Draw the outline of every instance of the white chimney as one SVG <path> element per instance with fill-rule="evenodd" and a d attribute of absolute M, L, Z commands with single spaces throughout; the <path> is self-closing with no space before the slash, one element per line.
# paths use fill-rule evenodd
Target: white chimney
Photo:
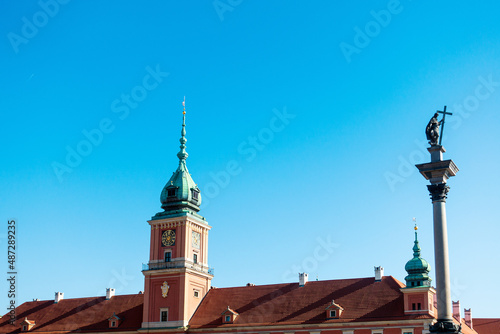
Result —
<path fill-rule="evenodd" d="M 63 300 L 64 296 L 64 293 L 60 292 L 56 292 L 55 295 L 55 303 L 57 303 L 62 300 Z"/>
<path fill-rule="evenodd" d="M 304 286 L 308 281 L 308 274 L 306 273 L 299 273 L 299 286 Z"/>
<path fill-rule="evenodd" d="M 383 276 L 384 276 L 384 268 L 380 266 L 376 267 L 374 267 L 375 273 L 375 281 L 381 281 Z"/>
<path fill-rule="evenodd" d="M 453 301 L 452 300 L 453 310 L 453 316 L 456 320 L 460 322 L 460 301 L 455 302 Z"/>
<path fill-rule="evenodd" d="M 471 312 L 471 308 L 467 309 L 464 309 L 464 318 L 466 325 L 473 329 L 472 319 Z"/>
<path fill-rule="evenodd" d="M 106 300 L 108 300 L 112 298 L 115 294 L 115 289 L 113 288 L 106 288 Z"/>

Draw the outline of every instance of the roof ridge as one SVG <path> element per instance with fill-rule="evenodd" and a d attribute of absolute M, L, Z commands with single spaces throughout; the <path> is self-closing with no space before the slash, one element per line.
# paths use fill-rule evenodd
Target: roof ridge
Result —
<path fill-rule="evenodd" d="M 264 287 L 269 286 L 267 287 L 276 286 L 284 286 L 292 284 L 299 284 L 298 280 L 297 282 L 279 283 L 264 284 L 244 285 L 239 286 L 223 287 L 212 287 L 212 289 L 232 289 L 241 288 Z M 308 281 L 307 283 L 323 282 L 336 281 L 344 281 L 357 280 L 374 279 L 373 275 L 368 277 L 353 278 L 337 279 L 320 280 Z M 393 277 L 391 276 L 382 276 L 385 277 L 391 277 L 398 282 L 401 283 Z"/>
<path fill-rule="evenodd" d="M 59 301 L 59 303 L 62 302 L 72 300 L 78 300 L 89 299 L 87 300 L 102 298 L 106 298 L 105 294 L 102 296 L 85 297 L 69 298 L 65 298 Z M 28 303 L 39 303 L 50 302 L 54 302 L 54 299 L 46 299 L 42 300 L 38 300 L 26 301 L 21 304 L 20 305 Z M 144 296 L 144 294 L 124 294 L 122 295 L 113 295 L 112 299 L 116 297 L 121 298 L 119 297 L 139 296 Z"/>

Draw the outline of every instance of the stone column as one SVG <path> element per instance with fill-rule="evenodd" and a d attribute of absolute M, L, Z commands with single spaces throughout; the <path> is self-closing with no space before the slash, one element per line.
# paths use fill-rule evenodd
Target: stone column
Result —
<path fill-rule="evenodd" d="M 446 182 L 449 177 L 455 176 L 458 171 L 457 167 L 452 160 L 442 160 L 442 154 L 446 151 L 441 145 L 434 145 L 427 149 L 431 155 L 431 162 L 422 164 L 416 165 L 420 172 L 431 184 L 427 186 L 432 200 L 433 208 L 434 240 L 437 300 L 438 321 L 430 327 L 430 333 L 460 333 L 460 328 L 453 323 L 452 316 L 449 267 L 447 230 L 446 211 L 445 205 L 449 187 Z"/>
<path fill-rule="evenodd" d="M 450 281 L 449 275 L 448 246 L 446 212 L 445 204 L 446 200 L 446 195 L 450 188 L 444 183 L 427 185 L 432 199 L 433 209 L 434 233 L 434 245 L 435 261 L 436 279 L 437 301 L 438 319 L 452 320 L 451 302 Z"/>

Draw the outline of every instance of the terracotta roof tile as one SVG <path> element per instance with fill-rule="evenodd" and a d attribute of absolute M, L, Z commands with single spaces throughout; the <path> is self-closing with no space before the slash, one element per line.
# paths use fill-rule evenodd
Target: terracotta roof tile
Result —
<path fill-rule="evenodd" d="M 477 331 L 480 334 L 500 334 L 500 319 L 498 318 L 473 318 L 472 323 L 473 329 Z"/>
<path fill-rule="evenodd" d="M 37 323 L 29 332 L 69 332 L 76 331 L 83 332 L 106 331 L 134 331 L 141 328 L 143 303 L 144 295 L 138 294 L 136 295 L 117 295 L 108 300 L 103 297 L 77 298 L 73 299 L 64 299 L 55 304 L 53 300 L 27 302 L 16 308 L 16 314 L 17 320 L 15 326 L 9 324 L 9 315 L 7 314 L 0 319 L 0 333 L 15 333 L 20 332 L 21 327 L 20 325 L 25 317 Z M 115 313 L 122 321 L 119 327 L 110 329 L 108 319 Z"/>
<path fill-rule="evenodd" d="M 405 285 L 392 277 L 387 276 L 377 283 L 373 277 L 368 278 L 316 281 L 312 281 L 301 287 L 296 283 L 211 289 L 203 300 L 190 321 L 190 328 L 220 327 L 256 325 L 284 325 L 365 321 L 419 319 L 432 318 L 428 315 L 405 316 L 403 309 L 403 295 L 399 289 Z M 17 317 L 16 326 L 8 325 L 8 314 L 0 319 L 0 333 L 19 333 L 21 328 L 20 324 L 25 317 L 37 323 L 30 332 L 51 333 L 114 331 L 135 331 L 141 327 L 144 294 L 115 296 L 108 300 L 103 297 L 64 299 L 57 304 L 52 301 L 36 301 L 24 303 L 16 309 Z M 333 301 L 345 309 L 339 319 L 327 319 L 325 310 Z M 222 324 L 221 314 L 229 307 L 239 314 L 233 324 Z M 118 328 L 109 328 L 109 320 L 114 312 L 122 321 Z M 496 332 L 479 332 L 479 334 L 500 334 Z"/>
<path fill-rule="evenodd" d="M 404 316 L 403 295 L 399 290 L 403 285 L 391 276 L 387 276 L 377 283 L 373 277 L 367 278 L 320 281 L 312 281 L 301 287 L 296 283 L 256 286 L 249 286 L 229 288 L 211 289 L 205 297 L 190 321 L 190 328 L 281 324 L 298 324 L 356 321 L 414 319 L 418 317 Z M 345 308 L 340 319 L 326 320 L 325 309 L 333 300 Z M 220 315 L 228 306 L 240 314 L 233 324 L 228 325 L 222 324 Z M 431 318 L 425 315 L 417 318 Z"/>

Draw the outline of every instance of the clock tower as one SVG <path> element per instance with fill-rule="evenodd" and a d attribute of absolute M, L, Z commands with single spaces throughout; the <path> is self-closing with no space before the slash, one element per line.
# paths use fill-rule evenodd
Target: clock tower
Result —
<path fill-rule="evenodd" d="M 186 150 L 185 109 L 184 107 L 180 144 L 180 150 L 177 155 L 180 164 L 163 189 L 160 196 L 163 211 L 158 213 L 148 222 L 151 229 L 150 254 L 149 263 L 143 266 L 143 272 L 145 279 L 143 318 L 142 329 L 148 329 L 185 327 L 204 296 L 209 291 L 213 274 L 213 269 L 209 268 L 207 259 L 208 241 L 208 232 L 211 228 L 203 217 L 198 214 L 201 198 L 200 190 L 193 180 L 186 166 L 186 160 L 188 156 Z"/>

